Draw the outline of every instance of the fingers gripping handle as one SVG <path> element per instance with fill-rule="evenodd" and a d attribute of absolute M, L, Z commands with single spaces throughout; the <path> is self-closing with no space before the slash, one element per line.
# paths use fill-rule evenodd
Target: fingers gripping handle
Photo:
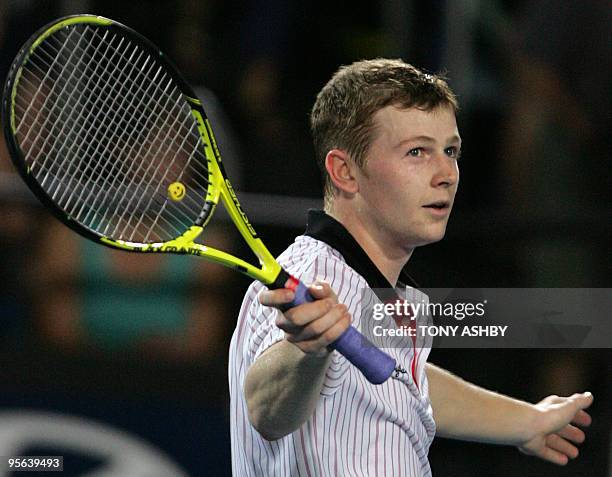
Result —
<path fill-rule="evenodd" d="M 354 327 L 350 326 L 340 337 L 329 346 L 331 349 L 335 349 L 348 359 L 355 366 L 356 366 L 369 381 L 374 384 L 380 384 L 386 381 L 392 374 L 396 366 L 395 360 L 374 345 Z M 280 287 L 288 288 L 294 291 L 295 297 L 291 303 L 281 306 L 281 310 L 285 311 L 301 304 L 311 302 L 315 300 L 303 283 L 292 276 L 288 275 L 288 279 Z"/>
<path fill-rule="evenodd" d="M 315 299 L 310 293 L 305 285 L 300 281 L 293 277 L 291 275 L 284 285 L 285 288 L 289 288 L 294 292 L 295 296 L 293 301 L 285 305 L 281 306 L 281 310 L 285 311 L 301 304 L 308 303 L 315 301 Z"/>

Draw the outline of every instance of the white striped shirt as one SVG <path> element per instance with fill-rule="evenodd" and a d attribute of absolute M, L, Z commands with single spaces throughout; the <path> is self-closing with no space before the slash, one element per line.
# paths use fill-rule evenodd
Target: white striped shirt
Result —
<path fill-rule="evenodd" d="M 427 347 L 416 349 L 416 356 L 412 346 L 398 349 L 385 349 L 403 367 L 409 370 L 414 357 L 417 386 L 410 378 L 406 383 L 392 378 L 382 385 L 372 385 L 342 356 L 334 351 L 315 411 L 305 424 L 288 436 L 271 442 L 262 438 L 249 422 L 243 387 L 248 368 L 264 351 L 284 337 L 284 332 L 275 326 L 276 309 L 262 306 L 256 298 L 264 286 L 255 281 L 247 291 L 230 347 L 229 370 L 231 405 L 231 429 L 232 467 L 234 476 L 328 476 L 332 477 L 403 476 L 418 477 L 431 475 L 427 455 L 435 430 L 424 367 L 429 351 Z M 368 286 L 366 280 L 348 265 L 341 254 L 326 243 L 307 236 L 300 236 L 279 258 L 279 262 L 289 272 L 308 284 L 320 278 L 330 283 L 340 302 L 346 304 L 353 318 L 353 325 L 359 329 L 362 290 Z"/>

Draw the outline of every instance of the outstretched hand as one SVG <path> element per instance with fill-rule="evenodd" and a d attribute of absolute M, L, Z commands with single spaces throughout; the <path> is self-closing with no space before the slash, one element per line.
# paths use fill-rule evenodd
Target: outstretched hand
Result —
<path fill-rule="evenodd" d="M 588 408 L 593 402 L 593 397 L 591 393 L 587 392 L 582 394 L 575 394 L 569 397 L 549 396 L 538 403 L 534 406 L 539 412 L 533 424 L 532 437 L 520 446 L 519 450 L 526 454 L 536 456 L 559 465 L 566 465 L 570 459 L 577 458 L 579 451 L 575 444 L 581 444 L 585 439 L 585 433 L 577 426 L 586 427 L 591 424 L 591 416 L 583 410 Z"/>

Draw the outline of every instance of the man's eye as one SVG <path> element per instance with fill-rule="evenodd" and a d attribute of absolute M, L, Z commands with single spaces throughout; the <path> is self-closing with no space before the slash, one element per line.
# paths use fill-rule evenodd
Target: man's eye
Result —
<path fill-rule="evenodd" d="M 445 153 L 447 156 L 459 159 L 461 152 L 458 148 L 453 146 L 454 147 L 449 147 L 445 149 Z"/>
<path fill-rule="evenodd" d="M 424 152 L 424 149 L 419 147 L 420 148 L 414 148 L 408 151 L 407 155 L 415 157 L 419 157 L 423 156 Z"/>

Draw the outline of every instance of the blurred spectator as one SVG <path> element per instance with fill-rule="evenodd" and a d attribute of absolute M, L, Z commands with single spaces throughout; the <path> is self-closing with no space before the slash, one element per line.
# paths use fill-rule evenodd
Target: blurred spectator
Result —
<path fill-rule="evenodd" d="M 21 185 L 13 173 L 4 141 L 4 136 L 0 134 L 0 244 L 0 274 L 3 278 L 0 282 L 0 338 L 9 337 L 21 340 L 27 337 L 32 311 L 31 289 L 27 280 L 27 271 L 31 261 L 30 253 L 34 246 L 39 227 L 40 209 L 35 204 L 24 202 L 24 192 L 30 197 L 24 187 L 16 187 L 15 184 Z"/>
<path fill-rule="evenodd" d="M 42 338 L 62 348 L 75 351 L 130 352 L 145 353 L 148 358 L 181 361 L 200 361 L 223 354 L 232 310 L 227 304 L 223 290 L 230 286 L 232 275 L 229 270 L 193 257 L 156 254 L 139 254 L 110 249 L 82 238 L 50 216 L 46 221 L 35 266 L 31 270 L 31 281 L 35 287 L 37 308 L 37 328 Z M 208 226 L 205 233 L 207 245 L 231 248 L 223 227 Z"/>
<path fill-rule="evenodd" d="M 503 155 L 507 193 L 506 202 L 515 206 L 524 201 L 529 201 L 529 208 L 555 208 L 576 205 L 592 205 L 594 200 L 600 200 L 602 205 L 609 204 L 611 182 L 600 174 L 609 169 L 609 142 L 612 116 L 611 107 L 612 38 L 610 32 L 612 13 L 609 2 L 602 0 L 594 0 L 585 5 L 578 2 L 559 2 L 551 0 L 540 0 L 527 3 L 517 22 L 513 59 L 514 84 L 510 96 L 511 100 L 507 126 L 507 137 Z"/>
<path fill-rule="evenodd" d="M 247 166 L 247 186 L 249 190 L 265 193 L 296 194 L 296 180 L 301 179 L 300 194 L 307 194 L 312 190 L 313 177 L 303 172 L 295 177 L 295 170 L 312 171 L 306 138 L 300 134 L 300 125 L 293 121 L 290 108 L 295 107 L 295 102 L 288 101 L 288 75 L 287 68 L 290 56 L 295 49 L 299 20 L 299 5 L 294 2 L 250 0 L 242 7 L 243 27 L 238 36 L 240 69 L 237 73 L 237 93 L 232 104 L 242 122 L 245 145 L 250 157 Z"/>
<path fill-rule="evenodd" d="M 612 181 L 609 173 L 610 155 L 612 42 L 610 34 L 612 10 L 606 0 L 595 0 L 587 4 L 541 0 L 527 3 L 517 21 L 512 60 L 513 84 L 509 95 L 510 101 L 501 156 L 505 205 L 511 210 L 519 210 L 528 216 L 577 217 L 584 213 L 604 214 L 609 212 Z M 546 237 L 527 245 L 520 254 L 523 266 L 528 272 L 529 284 L 545 286 L 601 286 L 601 280 L 610 270 L 598 276 L 597 244 L 586 244 L 575 236 L 562 236 L 556 239 Z"/>
<path fill-rule="evenodd" d="M 4 135 L 0 134 L 0 274 L 3 278 L 0 284 L 0 338 L 8 337 L 23 340 L 28 334 L 31 315 L 31 295 L 25 275 L 29 262 L 28 252 L 32 248 L 37 229 L 37 208 L 24 203 L 21 188 L 12 186 L 17 179 L 12 176 L 13 170 L 4 141 Z M 36 16 L 31 2 L 4 2 L 0 3 L 0 78 L 3 82 L 11 62 L 22 40 L 26 39 L 27 31 L 18 35 L 14 19 L 23 19 L 26 26 L 33 20 L 24 19 L 29 15 Z"/>

